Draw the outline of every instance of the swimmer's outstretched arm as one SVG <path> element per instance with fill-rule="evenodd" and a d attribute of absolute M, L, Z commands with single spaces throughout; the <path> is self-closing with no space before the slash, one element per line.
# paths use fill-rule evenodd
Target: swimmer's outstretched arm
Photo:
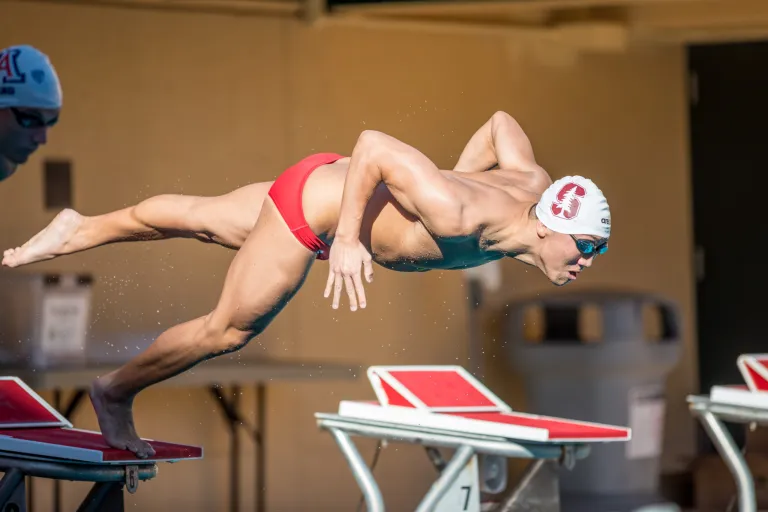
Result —
<path fill-rule="evenodd" d="M 505 112 L 498 111 L 485 123 L 477 131 L 470 139 L 459 158 L 454 170 L 458 172 L 482 172 L 490 169 L 497 165 L 504 169 L 526 169 L 536 164 L 532 146 L 526 134 L 514 118 Z"/>
<path fill-rule="evenodd" d="M 477 190 L 441 172 L 431 160 L 414 148 L 384 133 L 373 131 L 365 131 L 360 136 L 352 153 L 343 193 L 339 219 L 329 259 L 329 275 L 324 296 L 329 297 L 332 286 L 334 290 L 333 307 L 337 309 L 342 286 L 346 286 L 352 311 L 357 310 L 358 300 L 361 307 L 365 307 L 366 303 L 361 274 L 362 265 L 368 283 L 372 280 L 373 271 L 370 255 L 359 240 L 364 211 L 377 186 L 383 182 L 401 206 L 408 212 L 417 217 L 434 236 L 441 238 L 451 238 L 471 233 L 474 225 L 478 225 L 477 214 L 483 210 L 473 207 L 481 202 L 475 196 Z M 406 258 L 413 255 L 401 255 Z"/>

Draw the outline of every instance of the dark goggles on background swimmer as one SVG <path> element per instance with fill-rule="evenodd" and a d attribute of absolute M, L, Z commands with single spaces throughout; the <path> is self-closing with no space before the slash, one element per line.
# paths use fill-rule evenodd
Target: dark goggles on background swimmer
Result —
<path fill-rule="evenodd" d="M 39 128 L 46 128 L 55 125 L 58 121 L 58 116 L 46 122 L 42 117 L 31 112 L 22 111 L 12 107 L 10 109 L 19 125 L 24 128 L 30 129 Z"/>
<path fill-rule="evenodd" d="M 595 241 L 586 239 L 577 239 L 574 235 L 570 234 L 571 238 L 575 241 L 577 248 L 582 255 L 589 257 L 595 255 L 601 255 L 608 251 L 608 242 L 607 240 L 598 245 Z"/>

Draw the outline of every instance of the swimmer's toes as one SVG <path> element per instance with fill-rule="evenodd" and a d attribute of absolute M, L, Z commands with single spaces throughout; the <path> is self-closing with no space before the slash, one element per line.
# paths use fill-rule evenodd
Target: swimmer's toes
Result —
<path fill-rule="evenodd" d="M 146 458 L 151 455 L 154 455 L 154 451 L 149 444 L 139 439 L 140 440 L 133 440 L 128 442 L 128 449 L 135 454 L 140 458 Z"/>
<path fill-rule="evenodd" d="M 155 451 L 149 443 L 142 441 L 141 442 L 142 444 L 140 456 L 144 458 L 151 457 L 155 455 Z"/>
<path fill-rule="evenodd" d="M 13 268 L 13 267 L 17 266 L 18 261 L 14 254 L 8 254 L 3 257 L 2 261 L 2 265 Z"/>
<path fill-rule="evenodd" d="M 126 443 L 126 449 L 139 456 L 140 449 L 139 445 L 136 441 L 132 440 Z"/>

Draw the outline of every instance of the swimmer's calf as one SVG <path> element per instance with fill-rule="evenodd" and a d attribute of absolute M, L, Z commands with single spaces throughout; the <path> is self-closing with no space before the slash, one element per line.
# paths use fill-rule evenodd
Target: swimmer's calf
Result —
<path fill-rule="evenodd" d="M 208 197 L 165 194 L 151 197 L 133 206 L 96 216 L 85 216 L 71 209 L 62 210 L 50 224 L 21 246 L 5 250 L 3 254 L 2 265 L 13 268 L 83 251 L 112 243 L 158 240 L 174 238 L 190 238 L 235 249 L 239 247 L 247 236 L 247 230 L 241 226 L 252 226 L 258 213 L 249 214 L 247 208 L 239 208 L 239 202 L 259 205 L 258 191 L 252 185 L 220 197 Z M 221 212 L 238 211 L 239 218 L 232 221 L 223 217 Z"/>
<path fill-rule="evenodd" d="M 119 210 L 102 216 L 87 217 L 71 209 L 66 209 L 60 212 L 51 223 L 20 247 L 4 251 L 2 265 L 10 267 L 16 267 L 75 253 L 103 245 L 120 241 L 157 239 L 167 237 L 165 233 L 144 223 L 136 214 L 138 206 Z"/>

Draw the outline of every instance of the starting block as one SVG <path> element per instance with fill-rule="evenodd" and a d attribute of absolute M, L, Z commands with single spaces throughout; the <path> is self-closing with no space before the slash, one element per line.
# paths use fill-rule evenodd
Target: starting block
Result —
<path fill-rule="evenodd" d="M 710 392 L 710 401 L 718 403 L 768 409 L 768 353 L 758 355 L 741 355 L 737 360 L 737 365 L 745 384 L 737 385 L 727 385 L 713 386 Z"/>
<path fill-rule="evenodd" d="M 718 385 L 711 388 L 709 396 L 688 396 L 688 402 L 691 413 L 698 418 L 722 458 L 731 472 L 736 482 L 739 501 L 739 512 L 756 512 L 757 508 L 754 480 L 742 453 L 736 445 L 729 431 L 725 428 L 723 421 L 757 426 L 768 424 L 768 354 L 743 354 L 736 360 L 744 383 L 739 385 Z"/>
<path fill-rule="evenodd" d="M 331 433 L 345 456 L 362 491 L 370 512 L 384 511 L 384 503 L 378 485 L 350 438 L 349 434 L 377 438 L 384 441 L 407 442 L 424 445 L 441 474 L 418 506 L 417 512 L 481 511 L 481 492 L 498 495 L 506 486 L 505 458 L 522 458 L 535 460 L 516 488 L 510 493 L 501 509 L 509 512 L 535 509 L 541 512 L 556 512 L 560 510 L 557 464 L 573 469 L 576 460 L 588 457 L 590 443 L 627 442 L 632 436 L 629 428 L 534 415 L 515 412 L 497 396 L 460 366 L 373 366 L 366 371 L 377 401 L 341 401 L 337 414 L 316 413 L 317 425 Z M 449 463 L 444 463 L 435 452 L 438 447 L 457 449 Z"/>
<path fill-rule="evenodd" d="M 101 510 L 124 511 L 123 488 L 134 494 L 141 480 L 149 480 L 157 475 L 157 462 L 171 462 L 203 458 L 203 449 L 199 447 L 147 440 L 156 451 L 153 459 L 139 459 L 131 452 L 108 447 L 100 432 L 77 429 L 22 381 L 15 377 L 0 377 L 0 471 L 5 472 L 0 484 L 0 510 L 26 512 L 25 476 L 95 483 L 77 511 Z"/>

